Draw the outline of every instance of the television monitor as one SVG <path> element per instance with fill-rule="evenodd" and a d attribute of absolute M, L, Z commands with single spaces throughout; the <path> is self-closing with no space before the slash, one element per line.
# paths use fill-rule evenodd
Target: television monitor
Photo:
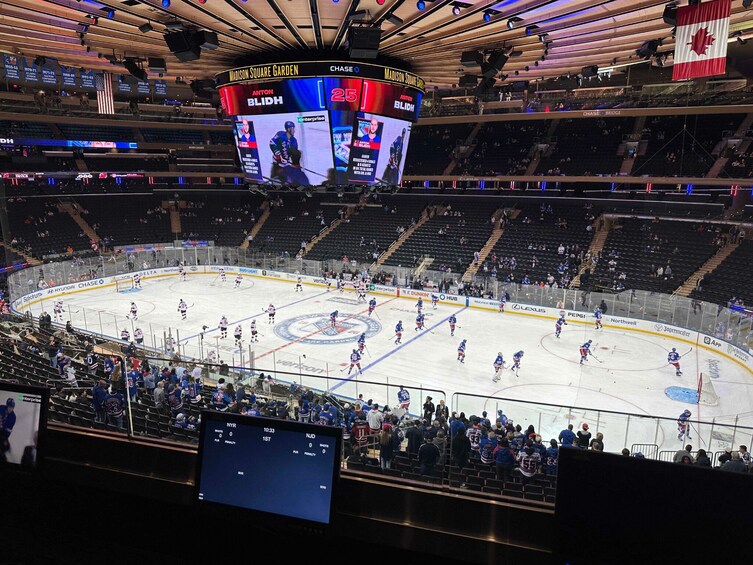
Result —
<path fill-rule="evenodd" d="M 310 525 L 322 528 L 331 524 L 339 476 L 342 436 L 341 428 L 259 417 L 252 417 L 206 410 L 202 414 L 196 478 L 195 498 L 199 503 L 234 507 L 252 511 L 266 518 L 274 516 L 284 519 L 291 525 Z"/>
<path fill-rule="evenodd" d="M 0 464 L 11 465 L 27 469 L 33 469 L 38 466 L 40 459 L 40 448 L 43 444 L 43 439 L 46 426 L 49 395 L 49 389 L 45 388 L 0 381 Z"/>

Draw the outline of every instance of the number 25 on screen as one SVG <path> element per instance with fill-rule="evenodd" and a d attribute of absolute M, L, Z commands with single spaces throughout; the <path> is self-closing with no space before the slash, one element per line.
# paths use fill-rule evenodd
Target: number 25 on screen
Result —
<path fill-rule="evenodd" d="M 331 91 L 331 102 L 345 102 L 352 103 L 356 101 L 358 96 L 357 89 L 349 88 L 344 89 L 342 88 L 333 88 Z"/>

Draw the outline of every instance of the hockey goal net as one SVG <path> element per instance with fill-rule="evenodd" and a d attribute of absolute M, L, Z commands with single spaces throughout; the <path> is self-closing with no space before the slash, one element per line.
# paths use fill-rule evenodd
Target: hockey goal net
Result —
<path fill-rule="evenodd" d="M 116 292 L 126 292 L 132 290 L 134 287 L 133 277 L 127 275 L 125 276 L 119 276 L 115 278 L 115 284 Z"/>
<path fill-rule="evenodd" d="M 702 405 L 715 406 L 719 404 L 719 398 L 715 391 L 714 387 L 710 378 L 702 373 L 699 372 L 697 388 L 697 403 Z"/>

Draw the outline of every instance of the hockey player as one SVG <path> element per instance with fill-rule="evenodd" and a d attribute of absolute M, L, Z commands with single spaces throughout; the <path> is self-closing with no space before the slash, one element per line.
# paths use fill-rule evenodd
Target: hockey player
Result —
<path fill-rule="evenodd" d="M 456 316 L 453 314 L 449 317 L 448 321 L 450 329 L 451 334 L 449 335 L 454 336 L 455 327 L 456 327 L 457 320 Z"/>
<path fill-rule="evenodd" d="M 125 317 L 129 317 L 133 320 L 137 320 L 138 319 L 137 312 L 137 305 L 133 302 L 130 303 L 130 307 L 129 314 Z"/>
<path fill-rule="evenodd" d="M 243 277 L 242 276 L 239 272 L 236 276 L 235 281 L 235 287 L 233 288 L 239 288 L 242 282 Z"/>
<path fill-rule="evenodd" d="M 414 331 L 423 330 L 424 328 L 424 316 L 419 309 L 419 313 L 416 319 L 416 327 Z"/>
<path fill-rule="evenodd" d="M 395 329 L 395 335 L 396 339 L 394 343 L 396 344 L 400 344 L 402 335 L 403 329 L 402 321 L 399 321 L 396 326 Z"/>
<path fill-rule="evenodd" d="M 366 295 L 367 289 L 365 283 L 360 283 L 357 290 L 358 292 L 358 302 L 366 302 Z"/>
<path fill-rule="evenodd" d="M 133 275 L 133 278 L 134 288 L 142 288 L 141 283 L 141 276 L 137 273 Z"/>
<path fill-rule="evenodd" d="M 234 330 L 234 335 L 235 343 L 236 347 L 241 345 L 242 335 L 242 325 L 238 324 Z"/>
<path fill-rule="evenodd" d="M 136 343 L 140 345 L 143 345 L 144 340 L 144 336 L 143 331 L 139 328 L 137 327 L 134 332 L 134 338 Z"/>
<path fill-rule="evenodd" d="M 187 316 L 187 305 L 182 298 L 179 302 L 178 309 L 182 317 L 182 320 L 186 320 Z"/>
<path fill-rule="evenodd" d="M 227 336 L 228 325 L 228 321 L 226 317 L 224 315 L 219 322 L 218 324 L 218 328 L 220 329 L 221 334 L 220 338 L 226 338 Z"/>
<path fill-rule="evenodd" d="M 556 338 L 560 338 L 561 330 L 562 332 L 562 327 L 563 325 L 567 325 L 567 323 L 564 317 L 561 317 L 556 321 L 555 326 L 555 336 Z"/>
<path fill-rule="evenodd" d="M 493 377 L 493 381 L 496 382 L 500 380 L 500 374 L 499 376 L 500 369 L 504 369 L 504 361 L 502 353 L 499 351 L 494 363 L 495 376 Z"/>
<path fill-rule="evenodd" d="M 462 340 L 458 347 L 457 352 L 457 360 L 461 362 L 462 363 L 464 363 L 465 357 L 466 344 L 467 340 L 465 339 L 463 340 Z"/>
<path fill-rule="evenodd" d="M 274 304 L 270 304 L 267 309 L 268 317 L 268 323 L 273 324 L 275 323 L 275 319 L 276 309 L 273 305 Z"/>
<path fill-rule="evenodd" d="M 128 342 L 130 342 L 130 333 L 127 329 L 123 329 L 121 332 L 121 340 Z"/>
<path fill-rule="evenodd" d="M 296 292 L 303 292 L 302 279 L 301 275 L 300 277 L 299 275 L 297 278 L 295 289 Z"/>
<path fill-rule="evenodd" d="M 250 323 L 251 338 L 250 342 L 258 342 L 258 332 L 256 322 L 256 320 L 252 320 L 251 325 Z"/>
<path fill-rule="evenodd" d="M 270 177 L 278 179 L 284 184 L 292 184 L 296 186 L 305 186 L 311 184 L 307 176 L 301 169 L 300 163 L 302 155 L 298 145 L 298 141 L 295 135 L 296 123 L 287 120 L 284 124 L 284 131 L 278 131 L 270 141 L 269 146 L 274 160 Z"/>
<path fill-rule="evenodd" d="M 420 315 L 422 313 L 423 307 L 423 302 L 421 297 L 419 297 L 417 302 L 415 306 L 417 309 L 417 313 Z"/>
<path fill-rule="evenodd" d="M 517 375 L 517 370 L 520 368 L 520 362 L 524 354 L 523 350 L 516 352 L 513 356 L 513 366 L 512 364 L 511 370 L 512 370 L 516 371 L 516 377 Z"/>
<path fill-rule="evenodd" d="M 597 330 L 602 329 L 602 314 L 601 309 L 597 307 L 594 312 L 595 322 L 595 329 Z"/>
<path fill-rule="evenodd" d="M 336 287 L 339 292 L 342 293 L 344 292 L 344 282 L 342 279 L 338 278 L 336 281 Z"/>
<path fill-rule="evenodd" d="M 226 282 L 226 273 L 224 269 L 225 268 L 220 268 L 219 271 L 220 278 L 222 283 Z"/>
<path fill-rule="evenodd" d="M 504 293 L 500 296 L 499 301 L 499 312 L 504 314 L 506 301 L 506 296 Z"/>
<path fill-rule="evenodd" d="M 679 361 L 681 356 L 677 353 L 676 348 L 672 348 L 671 352 L 668 353 L 668 358 L 667 360 L 669 364 L 674 366 L 676 371 L 676 376 L 681 376 L 682 374 Z"/>
<path fill-rule="evenodd" d="M 431 300 L 432 308 L 435 309 L 437 308 L 437 305 L 440 297 L 432 293 L 431 296 Z"/>
<path fill-rule="evenodd" d="M 63 322 L 63 300 L 56 300 L 53 306 L 53 310 L 55 321 L 59 322 Z"/>
<path fill-rule="evenodd" d="M 365 343 L 366 335 L 365 333 L 362 333 L 359 337 L 357 341 L 358 348 L 358 352 L 362 354 L 365 347 Z"/>
<path fill-rule="evenodd" d="M 185 281 L 186 279 L 186 273 L 185 271 L 182 263 L 178 263 L 178 270 L 181 281 Z"/>
<path fill-rule="evenodd" d="M 589 355 L 593 355 L 590 349 L 593 340 L 589 340 L 583 344 L 579 349 L 580 355 L 580 360 L 579 364 L 583 364 L 587 360 Z"/>
<path fill-rule="evenodd" d="M 406 413 L 409 409 L 410 403 L 410 393 L 401 385 L 397 395 L 399 403 L 399 408 L 405 410 Z"/>
<path fill-rule="evenodd" d="M 325 278 L 326 292 L 330 292 L 331 288 L 331 282 L 330 280 Z"/>
<path fill-rule="evenodd" d="M 692 439 L 689 433 L 689 419 L 691 416 L 690 410 L 686 409 L 679 417 L 677 421 L 678 430 L 679 432 L 678 439 L 682 440 L 685 438 Z"/>
<path fill-rule="evenodd" d="M 336 328 L 337 321 L 338 311 L 336 310 L 330 314 L 330 323 L 332 328 Z"/>
<path fill-rule="evenodd" d="M 349 376 L 354 366 L 358 368 L 359 374 L 362 374 L 361 363 L 360 365 L 361 356 L 357 349 L 353 349 L 350 358 L 350 366 L 348 372 Z"/>
<path fill-rule="evenodd" d="M 368 315 L 371 316 L 371 315 L 374 311 L 376 307 L 376 300 L 377 299 L 373 298 L 369 301 L 368 306 Z"/>

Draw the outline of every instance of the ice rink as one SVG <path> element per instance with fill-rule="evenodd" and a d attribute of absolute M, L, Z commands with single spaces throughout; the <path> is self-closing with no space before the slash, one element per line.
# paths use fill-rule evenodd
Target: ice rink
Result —
<path fill-rule="evenodd" d="M 450 408 L 478 414 L 485 409 L 492 415 L 499 407 L 518 424 L 534 424 L 547 441 L 570 423 L 588 422 L 592 431 L 604 431 L 608 451 L 617 451 L 634 443 L 655 443 L 664 449 L 676 449 L 680 443 L 674 421 L 686 407 L 700 421 L 753 426 L 753 378 L 743 367 L 709 350 L 670 338 L 617 329 L 594 330 L 593 324 L 568 323 L 558 340 L 554 335 L 554 321 L 507 312 L 499 313 L 464 307 L 425 304 L 426 330 L 415 331 L 416 299 L 375 295 L 378 307 L 372 317 L 353 291 L 340 292 L 307 285 L 298 293 L 292 283 L 245 276 L 240 288 L 234 288 L 234 274 L 228 273 L 226 282 L 211 274 L 190 274 L 184 282 L 175 277 L 144 281 L 142 289 L 123 292 L 108 287 L 64 296 L 65 317 L 76 326 L 118 338 L 123 327 L 131 332 L 138 326 L 146 333 L 145 346 L 162 349 L 166 335 L 174 336 L 183 355 L 205 359 L 212 350 L 227 364 L 249 366 L 260 372 L 285 371 L 291 374 L 277 374 L 280 380 L 295 381 L 353 399 L 359 395 L 395 406 L 397 386 L 404 385 L 412 394 L 411 413 L 417 413 L 427 394 L 437 403 L 444 393 Z M 665 392 L 670 386 L 695 390 L 699 371 L 711 375 L 719 403 L 713 407 L 675 401 Z M 732 435 L 726 426 L 697 425 L 698 446 L 713 450 L 724 449 Z M 509 367 L 514 351 L 525 351 L 520 371 L 502 370 L 500 382 L 492 382 L 494 357 L 501 351 Z M 349 356 L 361 332 L 368 334 L 361 374 L 347 374 Z M 667 362 L 667 352 L 674 346 L 682 355 L 682 377 Z M 591 338 L 595 357 L 580 366 L 578 347 Z M 509 399 L 591 409 L 587 411 L 525 405 L 499 399 Z M 255 318 L 260 332 L 259 343 L 249 344 L 249 323 Z M 224 314 L 229 320 L 228 338 L 221 339 L 217 324 Z M 467 339 L 466 363 L 457 362 L 457 347 L 462 339 Z M 394 344 L 394 328 L 400 319 L 404 326 L 402 345 Z M 243 344 L 235 347 L 232 330 L 240 323 L 243 327 Z M 666 422 L 625 417 L 628 413 L 672 418 Z M 183 322 L 176 306 L 181 298 L 189 304 L 188 318 Z M 277 308 L 276 324 L 270 325 L 265 311 L 270 302 Z M 52 313 L 52 300 L 32 305 L 35 316 L 44 309 Z M 138 320 L 134 322 L 127 317 L 132 300 L 138 307 Z M 453 338 L 447 320 L 454 313 L 459 321 Z M 339 310 L 337 329 L 330 328 L 329 313 Z M 737 434 L 735 441 L 751 441 Z M 622 444 L 610 443 L 611 436 Z"/>

